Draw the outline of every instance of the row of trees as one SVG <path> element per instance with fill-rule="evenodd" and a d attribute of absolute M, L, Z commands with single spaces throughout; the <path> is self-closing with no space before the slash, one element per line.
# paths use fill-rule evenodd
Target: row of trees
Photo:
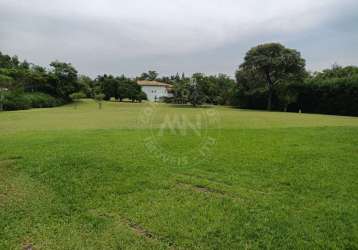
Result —
<path fill-rule="evenodd" d="M 190 103 L 194 106 L 200 105 L 205 103 L 209 104 L 218 105 L 230 105 L 234 96 L 236 85 L 235 81 L 228 76 L 224 74 L 206 76 L 205 74 L 199 73 L 195 73 L 190 77 L 186 77 L 183 73 L 182 76 L 177 75 L 169 77 L 164 77 L 158 80 L 174 85 L 172 91 L 173 97 L 166 100 L 166 101 L 179 104 L 183 104 Z"/>
<path fill-rule="evenodd" d="M 130 99 L 132 102 L 137 101 L 141 102 L 143 100 L 147 99 L 146 94 L 141 90 L 141 86 L 138 85 L 136 81 L 126 77 L 124 75 L 117 77 L 110 75 L 102 75 L 104 76 L 99 76 L 95 79 L 94 84 L 94 92 L 103 92 L 105 100 L 110 100 L 112 97 L 119 101 L 123 101 L 123 99 Z"/>
<path fill-rule="evenodd" d="M 99 76 L 94 80 L 87 76 L 79 75 L 74 66 L 69 63 L 55 61 L 51 63 L 49 68 L 45 68 L 25 61 L 21 61 L 15 56 L 4 55 L 0 51 L 0 110 L 6 110 L 25 109 L 33 107 L 51 107 L 61 105 L 83 97 L 93 98 L 99 101 L 102 99 L 108 100 L 113 97 L 121 101 L 125 98 L 135 101 L 140 101 L 146 98 L 145 94 L 141 91 L 141 87 L 133 80 L 124 76 L 116 77 L 109 75 Z"/>
<path fill-rule="evenodd" d="M 16 56 L 12 57 L 5 55 L 0 52 L 0 75 L 1 107 L 9 110 L 14 109 L 22 109 L 34 107 L 50 107 L 63 104 L 70 101 L 70 94 L 80 90 L 77 70 L 70 64 L 56 61 L 51 63 L 49 69 L 23 61 L 21 62 Z"/>
<path fill-rule="evenodd" d="M 23 108 L 34 106 L 56 106 L 83 97 L 93 98 L 99 101 L 103 99 L 108 100 L 113 98 L 119 101 L 126 99 L 139 102 L 147 98 L 136 81 L 141 80 L 157 81 L 171 84 L 173 97 L 164 99 L 165 101 L 180 104 L 190 103 L 194 106 L 205 104 L 238 106 L 243 108 L 309 112 L 333 114 L 358 115 L 358 67 L 351 66 L 343 67 L 336 65 L 329 69 L 314 73 L 307 72 L 305 68 L 305 61 L 299 52 L 277 43 L 270 43 L 257 46 L 248 51 L 243 62 L 236 72 L 236 81 L 224 74 L 214 75 L 205 75 L 201 73 L 196 73 L 189 77 L 180 74 L 159 77 L 157 71 L 150 71 L 142 74 L 134 79 L 123 76 L 102 75 L 92 80 L 89 76 L 78 75 L 77 71 L 71 64 L 56 61 L 51 63 L 49 69 L 20 60 L 16 57 L 0 54 L 0 108 L 10 109 Z M 28 104 L 27 106 L 16 103 L 17 99 Z M 4 90 L 7 90 L 4 98 Z"/>

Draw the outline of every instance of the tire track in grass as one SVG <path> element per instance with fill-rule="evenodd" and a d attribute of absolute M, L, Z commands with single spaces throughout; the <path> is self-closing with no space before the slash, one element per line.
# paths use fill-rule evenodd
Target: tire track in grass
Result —
<path fill-rule="evenodd" d="M 182 189 L 189 190 L 198 193 L 206 194 L 210 194 L 216 197 L 224 198 L 228 198 L 235 201 L 242 202 L 244 201 L 244 199 L 240 197 L 236 196 L 222 190 L 217 189 L 213 188 L 200 184 L 196 184 L 179 181 L 177 180 L 175 185 L 177 188 Z"/>
<path fill-rule="evenodd" d="M 170 249 L 176 249 L 175 246 L 174 242 L 168 241 L 163 241 L 162 237 L 158 236 L 146 229 L 144 227 L 137 223 L 124 217 L 121 217 L 121 222 L 131 229 L 136 235 L 146 238 L 148 240 L 153 240 L 158 241 L 169 246 Z"/>
<path fill-rule="evenodd" d="M 174 242 L 166 240 L 163 236 L 158 235 L 144 227 L 140 224 L 125 216 L 116 213 L 103 211 L 103 212 L 99 211 L 96 209 L 92 210 L 90 210 L 89 213 L 95 216 L 103 216 L 111 218 L 114 221 L 118 221 L 119 223 L 127 228 L 139 237 L 143 238 L 149 241 L 155 241 L 161 244 L 168 246 L 168 248 L 173 250 L 178 248 Z"/>
<path fill-rule="evenodd" d="M 179 173 L 181 174 L 176 174 L 176 177 L 187 179 L 187 178 L 197 180 L 206 182 L 212 184 L 218 185 L 223 187 L 226 189 L 230 189 L 234 188 L 241 189 L 245 192 L 250 192 L 263 195 L 269 195 L 273 194 L 270 192 L 266 192 L 259 190 L 248 188 L 243 187 L 235 186 L 231 184 L 227 184 L 226 182 L 217 180 L 212 177 L 207 177 L 200 174 L 190 173 Z"/>

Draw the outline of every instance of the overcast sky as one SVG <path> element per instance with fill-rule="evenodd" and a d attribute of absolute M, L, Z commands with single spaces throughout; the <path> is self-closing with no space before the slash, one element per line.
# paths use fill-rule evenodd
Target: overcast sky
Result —
<path fill-rule="evenodd" d="M 358 0 L 90 0 L 0 0 L 0 51 L 45 66 L 55 59 L 71 63 L 82 73 L 94 76 L 105 73 L 134 75 L 153 69 L 165 75 L 180 72 L 190 73 L 201 72 L 213 74 L 222 73 L 233 75 L 236 68 L 242 61 L 247 50 L 258 44 L 268 42 L 280 42 L 288 47 L 298 49 L 307 61 L 307 67 L 310 71 L 326 68 L 335 63 L 342 65 L 358 64 Z"/>

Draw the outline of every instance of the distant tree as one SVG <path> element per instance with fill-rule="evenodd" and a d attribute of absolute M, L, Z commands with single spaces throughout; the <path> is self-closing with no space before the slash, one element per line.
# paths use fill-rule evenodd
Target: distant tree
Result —
<path fill-rule="evenodd" d="M 147 100 L 147 96 L 146 93 L 142 92 L 144 91 L 139 91 L 141 92 L 137 93 L 136 99 L 138 102 L 142 102 L 143 100 Z"/>
<path fill-rule="evenodd" d="M 151 70 L 150 71 L 142 73 L 140 77 L 139 76 L 139 80 L 148 80 L 152 81 L 156 80 L 159 74 L 155 71 Z"/>
<path fill-rule="evenodd" d="M 350 66 L 344 67 L 337 65 L 339 64 L 334 64 L 330 69 L 326 69 L 321 72 L 318 72 L 314 73 L 313 78 L 317 81 L 330 79 L 337 78 L 348 78 L 353 76 L 358 75 L 358 67 L 356 66 Z"/>
<path fill-rule="evenodd" d="M 10 77 L 3 75 L 0 74 L 0 111 L 3 111 L 4 99 L 5 92 L 7 92 L 8 91 L 12 81 L 14 80 Z"/>
<path fill-rule="evenodd" d="M 185 104 L 189 102 L 189 95 L 190 79 L 188 78 L 184 79 L 180 79 L 180 76 L 179 78 L 175 78 L 173 89 L 173 99 L 175 103 L 181 104 Z"/>
<path fill-rule="evenodd" d="M 80 75 L 78 79 L 79 89 L 82 92 L 89 98 L 93 98 L 94 96 L 94 81 L 89 77 L 84 75 Z"/>
<path fill-rule="evenodd" d="M 105 95 L 101 93 L 97 93 L 99 94 L 95 94 L 94 97 L 95 101 L 98 103 L 98 108 L 101 109 L 102 109 L 102 104 L 103 100 L 105 97 Z"/>
<path fill-rule="evenodd" d="M 70 100 L 70 94 L 71 94 L 79 90 L 77 70 L 70 64 L 57 61 L 50 63 L 50 66 L 53 68 L 50 72 L 50 84 L 54 87 L 55 91 L 55 95 L 62 98 L 66 100 Z"/>
<path fill-rule="evenodd" d="M 139 86 L 136 82 L 132 81 L 128 81 L 130 82 L 127 82 L 126 97 L 130 99 L 132 102 L 136 102 L 135 101 L 141 92 L 141 86 Z"/>
<path fill-rule="evenodd" d="M 126 98 L 130 98 L 130 96 L 134 95 L 137 93 L 132 93 L 133 89 L 132 85 L 137 85 L 137 83 L 123 75 L 117 78 L 118 82 L 117 90 L 118 94 L 119 101 L 121 101 Z"/>
<path fill-rule="evenodd" d="M 201 105 L 206 102 L 207 97 L 201 87 L 197 82 L 195 78 L 193 78 L 188 86 L 188 90 L 189 94 L 188 97 L 188 101 L 195 107 L 199 105 Z"/>
<path fill-rule="evenodd" d="M 70 97 L 73 102 L 74 100 L 74 108 L 77 109 L 77 105 L 79 100 L 86 97 L 86 95 L 82 92 L 77 92 L 70 94 L 69 98 Z"/>
<path fill-rule="evenodd" d="M 217 96 L 215 102 L 216 104 L 225 105 L 229 105 L 234 95 L 236 87 L 236 84 L 234 80 L 228 76 L 224 74 L 219 74 L 216 78 L 215 76 L 216 86 Z"/>
<path fill-rule="evenodd" d="M 154 81 L 155 80 L 156 80 L 159 74 L 155 71 L 151 71 L 153 70 L 149 71 L 148 72 L 148 80 Z"/>
<path fill-rule="evenodd" d="M 288 80 L 303 78 L 305 71 L 305 60 L 303 59 L 298 51 L 292 49 L 286 48 L 282 45 L 277 43 L 270 43 L 266 44 L 260 45 L 249 50 L 244 59 L 244 63 L 240 65 L 239 71 L 247 72 L 247 75 L 252 74 L 257 74 L 265 80 L 268 92 L 267 109 L 272 110 L 272 99 L 275 87 L 281 82 L 284 82 Z"/>
<path fill-rule="evenodd" d="M 111 100 L 109 99 L 113 97 L 116 99 L 120 98 L 120 96 L 118 92 L 119 83 L 117 79 L 114 76 L 105 74 L 105 75 L 97 77 L 96 82 L 95 84 L 100 88 L 102 92 L 105 96 L 104 100 Z"/>

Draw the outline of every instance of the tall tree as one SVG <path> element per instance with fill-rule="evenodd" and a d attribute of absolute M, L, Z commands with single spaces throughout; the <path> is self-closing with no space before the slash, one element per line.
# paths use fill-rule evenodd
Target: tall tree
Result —
<path fill-rule="evenodd" d="M 256 74 L 263 78 L 266 83 L 268 92 L 267 109 L 272 110 L 272 99 L 275 88 L 280 82 L 284 82 L 288 80 L 304 78 L 305 72 L 305 61 L 299 52 L 293 49 L 289 49 L 278 43 L 269 43 L 267 44 L 259 45 L 249 50 L 244 59 L 244 63 L 240 65 L 239 71 L 250 72 L 250 74 Z"/>

